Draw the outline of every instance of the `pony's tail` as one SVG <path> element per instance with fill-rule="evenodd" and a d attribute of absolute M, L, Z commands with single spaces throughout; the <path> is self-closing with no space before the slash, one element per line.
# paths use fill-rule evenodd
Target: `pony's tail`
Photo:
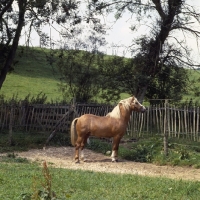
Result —
<path fill-rule="evenodd" d="M 71 139 L 71 143 L 74 147 L 77 139 L 77 136 L 76 125 L 78 118 L 76 118 L 72 121 L 70 129 Z"/>

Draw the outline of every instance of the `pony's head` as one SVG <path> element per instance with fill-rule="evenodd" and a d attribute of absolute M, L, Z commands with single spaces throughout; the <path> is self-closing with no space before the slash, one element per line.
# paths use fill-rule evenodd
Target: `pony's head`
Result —
<path fill-rule="evenodd" d="M 132 110 L 130 111 L 145 112 L 146 110 L 146 108 L 141 104 L 139 102 L 136 97 L 132 96 L 134 97 L 130 97 L 126 99 L 120 101 L 119 103 L 125 104 L 124 105 L 126 108 Z"/>
<path fill-rule="evenodd" d="M 139 112 L 145 112 L 146 110 L 146 108 L 141 104 L 139 102 L 136 97 L 132 96 L 134 97 L 130 97 L 132 98 L 130 102 L 130 106 L 131 110 Z"/>
<path fill-rule="evenodd" d="M 111 117 L 118 118 L 120 118 L 120 106 L 121 106 L 126 110 L 130 111 L 145 112 L 146 110 L 146 108 L 138 102 L 137 97 L 136 99 L 133 95 L 133 97 L 130 97 L 126 99 L 120 101 L 116 107 L 112 110 L 113 111 L 109 113 L 105 116 Z"/>

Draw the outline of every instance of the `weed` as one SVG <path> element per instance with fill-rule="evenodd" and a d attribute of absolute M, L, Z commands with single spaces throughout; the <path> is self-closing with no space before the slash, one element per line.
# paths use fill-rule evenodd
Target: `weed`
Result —
<path fill-rule="evenodd" d="M 55 193 L 52 189 L 52 177 L 48 168 L 47 165 L 46 161 L 44 161 L 43 164 L 43 171 L 42 169 L 43 179 L 44 177 L 43 181 L 39 180 L 41 179 L 35 176 L 33 178 L 33 183 L 32 188 L 33 192 L 32 194 L 28 193 L 25 193 L 21 194 L 21 198 L 24 200 L 61 200 L 61 198 L 58 198 Z M 71 196 L 67 194 L 66 197 L 70 197 Z M 38 181 L 41 181 L 39 186 Z M 37 188 L 39 187 L 39 189 Z"/>

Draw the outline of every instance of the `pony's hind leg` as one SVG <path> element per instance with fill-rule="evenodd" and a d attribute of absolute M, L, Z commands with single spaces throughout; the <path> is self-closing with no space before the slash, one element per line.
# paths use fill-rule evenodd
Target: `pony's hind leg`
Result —
<path fill-rule="evenodd" d="M 85 160 L 84 149 L 85 145 L 87 141 L 88 137 L 85 137 L 82 143 L 81 144 L 81 161 L 82 159 L 85 163 L 87 160 L 86 158 Z"/>
<path fill-rule="evenodd" d="M 75 163 L 79 163 L 79 149 L 81 149 L 81 156 L 80 154 L 81 160 L 86 161 L 84 155 L 84 151 L 83 150 L 87 141 L 87 138 L 89 137 L 82 138 L 84 137 L 78 137 L 77 141 L 75 145 Z"/>
<path fill-rule="evenodd" d="M 81 147 L 76 144 L 75 147 L 75 163 L 79 163 L 79 147 Z"/>
<path fill-rule="evenodd" d="M 75 163 L 79 163 L 79 148 L 81 147 L 82 139 L 83 138 L 79 137 L 78 138 L 75 144 Z"/>

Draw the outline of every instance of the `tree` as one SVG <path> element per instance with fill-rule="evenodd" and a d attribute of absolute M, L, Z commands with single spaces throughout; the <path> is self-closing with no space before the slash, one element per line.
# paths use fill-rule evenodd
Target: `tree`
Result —
<path fill-rule="evenodd" d="M 69 49 L 68 45 L 64 49 L 63 48 L 59 57 L 58 67 L 62 75 L 61 81 L 60 88 L 65 97 L 75 97 L 77 102 L 88 102 L 95 99 L 99 94 L 101 90 L 103 82 L 102 76 L 99 72 L 99 67 L 98 63 L 102 61 L 103 54 L 98 51 L 99 47 L 105 44 L 105 39 L 98 34 L 93 31 L 89 34 L 89 29 L 88 32 L 88 37 L 83 40 L 76 40 L 72 43 L 69 44 L 74 45 L 74 49 Z"/>
<path fill-rule="evenodd" d="M 188 83 L 189 79 L 187 70 L 183 68 L 175 66 L 163 66 L 160 71 L 150 83 L 150 84 L 147 90 L 146 97 L 149 99 L 170 99 L 176 103 L 181 100 L 183 94 L 187 94 L 188 90 Z M 153 103 L 163 103 L 163 101 L 158 101 L 156 102 L 154 101 Z"/>
<path fill-rule="evenodd" d="M 101 14 L 109 13 L 115 9 L 116 13 L 116 19 L 119 19 L 126 11 L 130 12 L 130 15 L 136 19 L 140 23 L 146 23 L 150 31 L 136 40 L 130 45 L 130 49 L 133 53 L 136 59 L 143 58 L 142 63 L 140 63 L 136 66 L 143 76 L 137 76 L 137 89 L 135 94 L 139 99 L 143 99 L 149 86 L 151 81 L 161 72 L 163 66 L 170 66 L 189 67 L 200 66 L 190 56 L 191 49 L 187 45 L 185 41 L 189 34 L 197 39 L 197 45 L 200 38 L 199 24 L 200 22 L 200 14 L 196 9 L 196 8 L 188 4 L 186 0 L 170 0 L 166 1 L 156 0 L 132 0 L 118 1 L 114 0 L 110 2 L 105 0 L 91 0 L 90 9 L 94 12 Z M 132 27 L 132 31 L 137 31 L 137 27 L 135 23 Z M 177 33 L 182 33 L 183 37 L 178 36 Z"/>
<path fill-rule="evenodd" d="M 61 81 L 60 88 L 65 97 L 75 97 L 77 102 L 83 102 L 85 103 L 90 101 L 95 98 L 98 94 L 101 87 L 100 80 L 100 79 L 97 66 L 95 66 L 95 63 L 97 55 L 94 53 L 89 52 L 85 51 L 75 50 L 68 50 L 62 58 L 60 58 L 58 65 L 62 75 L 63 75 Z"/>
<path fill-rule="evenodd" d="M 28 26 L 28 32 L 27 43 L 29 46 L 31 31 L 35 29 L 41 38 L 42 45 L 47 45 L 48 37 L 46 34 L 41 32 L 40 27 L 46 24 L 52 25 L 50 24 L 54 22 L 66 29 L 67 31 L 63 37 L 72 38 L 78 36 L 74 32 L 74 27 L 78 26 L 82 22 L 90 24 L 92 28 L 96 31 L 104 31 L 98 20 L 91 14 L 86 12 L 84 15 L 79 12 L 81 6 L 80 1 L 64 0 L 10 0 L 6 1 L 4 0 L 0 0 L 0 89 L 2 85 L 6 78 L 7 73 L 13 68 L 16 51 L 17 50 L 21 33 L 24 26 Z"/>
<path fill-rule="evenodd" d="M 126 59 L 122 57 L 116 56 L 104 56 L 100 63 L 98 63 L 100 67 L 99 72 L 102 76 L 104 80 L 104 84 L 102 86 L 102 92 L 101 97 L 107 102 L 120 100 L 120 94 L 123 93 L 127 93 L 131 95 L 135 93 L 135 87 L 134 87 L 136 79 L 135 78 L 136 73 L 134 69 L 134 63 L 132 59 Z"/>

